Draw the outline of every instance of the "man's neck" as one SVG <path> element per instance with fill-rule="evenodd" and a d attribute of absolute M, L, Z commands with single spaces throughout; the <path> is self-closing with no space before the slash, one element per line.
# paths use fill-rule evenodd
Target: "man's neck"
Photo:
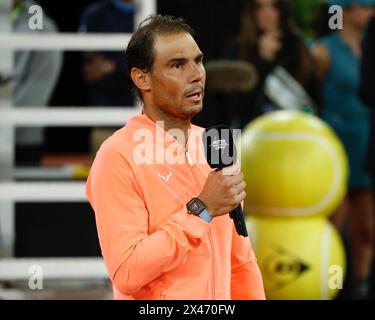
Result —
<path fill-rule="evenodd" d="M 154 122 L 163 122 L 163 129 L 167 132 L 172 129 L 179 129 L 183 131 L 185 140 L 183 141 L 179 141 L 179 137 L 174 135 L 173 132 L 174 131 L 170 132 L 178 141 L 180 144 L 184 145 L 188 142 L 189 130 L 191 126 L 191 119 L 184 119 L 175 117 L 160 110 L 157 112 L 154 110 L 150 110 L 151 108 L 144 107 L 144 114 Z"/>

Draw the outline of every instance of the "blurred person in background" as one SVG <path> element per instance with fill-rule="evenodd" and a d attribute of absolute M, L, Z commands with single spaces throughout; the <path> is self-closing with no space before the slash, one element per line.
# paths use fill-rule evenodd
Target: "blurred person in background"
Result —
<path fill-rule="evenodd" d="M 372 177 L 373 184 L 375 181 L 375 17 L 373 17 L 370 23 L 363 42 L 363 57 L 362 61 L 361 72 L 360 95 L 363 101 L 366 105 L 370 107 L 371 113 L 371 131 L 368 150 L 366 167 Z"/>
<path fill-rule="evenodd" d="M 372 178 L 372 183 L 373 199 L 375 199 L 375 123 L 375 17 L 373 17 L 368 27 L 363 43 L 363 55 L 361 71 L 360 94 L 362 101 L 370 107 L 371 117 L 371 123 L 369 143 L 366 160 L 366 168 Z M 372 282 L 372 298 L 374 295 L 374 279 Z M 373 273 L 371 277 L 375 277 Z"/>
<path fill-rule="evenodd" d="M 14 73 L 13 102 L 14 106 L 33 106 L 40 107 L 47 106 L 58 79 L 62 65 L 63 55 L 62 51 L 32 51 L 16 51 L 14 55 Z M 31 15 L 28 8 L 38 3 L 28 0 L 13 0 L 12 16 L 13 32 L 18 33 L 53 33 L 58 32 L 55 22 L 43 12 L 43 23 L 41 29 L 30 29 L 29 22 Z M 17 158 L 21 157 L 23 162 L 38 162 L 39 152 L 43 145 L 44 141 L 44 128 L 16 128 L 16 136 Z"/>
<path fill-rule="evenodd" d="M 321 116 L 332 127 L 343 143 L 348 157 L 350 170 L 347 195 L 337 212 L 333 217 L 334 223 L 341 231 L 349 213 L 350 252 L 351 260 L 350 266 L 352 270 L 351 275 L 350 296 L 355 299 L 362 299 L 368 297 L 369 287 L 369 280 L 373 255 L 374 233 L 375 229 L 374 212 L 374 205 L 371 193 L 372 183 L 369 175 L 364 169 L 364 162 L 369 139 L 370 119 L 369 109 L 361 102 L 358 94 L 360 74 L 360 66 L 362 54 L 361 45 L 361 39 L 364 31 L 374 12 L 372 5 L 375 4 L 375 0 L 327 0 L 325 6 L 328 13 L 328 5 L 340 5 L 343 9 L 343 29 L 329 30 L 328 34 L 320 37 L 312 47 L 312 52 L 316 59 L 317 65 L 317 75 L 321 82 L 322 99 Z M 325 20 L 324 25 L 329 23 Z"/>
<path fill-rule="evenodd" d="M 83 59 L 83 75 L 86 83 L 88 104 L 91 106 L 133 106 L 134 102 L 130 92 L 131 92 L 132 81 L 126 71 L 124 53 L 121 51 L 107 52 L 85 52 Z M 134 11 L 135 9 L 134 0 L 101 0 L 91 5 L 85 9 L 81 17 L 79 31 L 82 32 L 105 33 L 132 33 L 134 29 Z"/>
<path fill-rule="evenodd" d="M 283 0 L 247 0 L 245 6 L 241 19 L 240 31 L 234 43 L 230 47 L 227 54 L 229 58 L 247 61 L 254 65 L 258 74 L 258 83 L 255 89 L 239 98 L 237 115 L 240 128 L 245 125 L 255 117 L 265 112 L 277 109 L 267 98 L 264 92 L 264 84 L 266 79 L 273 71 L 276 66 L 282 66 L 311 96 L 316 97 L 316 92 L 313 68 L 313 60 L 305 43 L 303 38 L 300 36 L 288 2 Z"/>

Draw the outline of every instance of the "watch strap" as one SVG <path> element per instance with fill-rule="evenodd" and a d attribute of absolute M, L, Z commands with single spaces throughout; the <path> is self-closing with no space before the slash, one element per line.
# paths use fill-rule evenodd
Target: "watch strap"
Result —
<path fill-rule="evenodd" d="M 213 218 L 212 217 L 205 208 L 199 215 L 199 217 L 209 223 L 210 222 L 211 222 Z"/>

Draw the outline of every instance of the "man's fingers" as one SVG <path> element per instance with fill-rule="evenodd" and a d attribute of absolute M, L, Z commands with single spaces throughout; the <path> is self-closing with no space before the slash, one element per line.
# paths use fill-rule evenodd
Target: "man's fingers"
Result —
<path fill-rule="evenodd" d="M 231 186 L 234 186 L 240 183 L 244 180 L 244 174 L 241 172 L 239 172 L 239 173 L 231 177 L 231 181 L 230 182 Z"/>
<path fill-rule="evenodd" d="M 241 182 L 233 186 L 230 190 L 230 191 L 233 196 L 237 196 L 239 194 L 243 191 L 244 191 L 245 187 L 246 187 L 246 183 L 243 181 L 241 181 Z"/>
<path fill-rule="evenodd" d="M 241 192 L 241 193 L 237 195 L 235 199 L 236 201 L 236 203 L 240 204 L 244 199 L 245 201 L 246 196 L 246 192 L 244 191 Z"/>
<path fill-rule="evenodd" d="M 222 174 L 226 176 L 233 176 L 239 173 L 240 171 L 240 165 L 237 163 L 231 166 L 227 167 L 226 167 L 222 169 Z"/>

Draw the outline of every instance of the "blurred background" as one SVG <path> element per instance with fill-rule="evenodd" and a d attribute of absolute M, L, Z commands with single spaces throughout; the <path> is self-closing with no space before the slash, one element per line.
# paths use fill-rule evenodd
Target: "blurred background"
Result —
<path fill-rule="evenodd" d="M 80 1 L 72 4 L 59 0 L 0 0 L 0 299 L 112 299 L 112 289 L 103 263 L 97 237 L 94 214 L 84 195 L 84 186 L 91 162 L 103 140 L 126 123 L 128 118 L 140 112 L 140 105 L 130 94 L 131 81 L 126 72 L 124 51 L 132 32 L 146 16 L 157 13 L 183 17 L 196 31 L 196 40 L 204 54 L 207 73 L 207 86 L 203 112 L 192 121 L 203 127 L 224 123 L 235 129 L 243 129 L 242 161 L 250 188 L 246 206 L 249 228 L 259 238 L 253 239 L 267 290 L 267 297 L 273 299 L 374 299 L 374 286 L 372 261 L 375 231 L 372 177 L 374 173 L 369 149 L 371 109 L 374 104 L 362 92 L 362 41 L 374 12 L 372 0 L 221 0 L 118 0 Z M 272 133 L 288 132 L 304 137 L 308 134 L 326 140 L 335 159 L 324 157 L 326 148 L 305 142 L 295 145 L 287 139 L 280 145 L 266 145 L 252 137 Z M 334 262 L 322 268 L 322 252 L 328 251 Z M 331 244 L 325 240 L 327 224 L 334 235 Z M 341 4 L 343 11 L 329 13 L 330 5 Z M 344 23 L 344 29 L 332 28 L 340 25 L 340 16 Z M 332 265 L 340 267 L 336 273 L 328 268 Z M 287 239 L 285 235 L 291 233 L 296 236 Z M 266 159 L 277 159 L 266 165 Z M 258 176 L 250 168 L 263 173 Z M 275 242 L 282 247 L 272 247 Z"/>

